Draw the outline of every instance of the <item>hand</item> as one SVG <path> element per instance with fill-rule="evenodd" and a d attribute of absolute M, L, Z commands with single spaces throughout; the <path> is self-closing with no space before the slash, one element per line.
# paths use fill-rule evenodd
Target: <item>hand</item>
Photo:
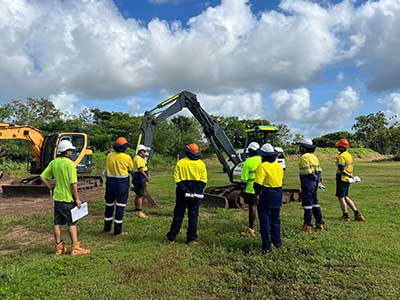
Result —
<path fill-rule="evenodd" d="M 79 210 L 81 207 L 81 201 L 79 198 L 77 201 L 76 199 L 76 204 Z"/>
<path fill-rule="evenodd" d="M 151 176 L 148 176 L 147 178 L 148 182 L 151 182 L 152 180 Z"/>
<path fill-rule="evenodd" d="M 256 197 L 256 205 L 259 205 L 260 198 L 258 194 Z"/>

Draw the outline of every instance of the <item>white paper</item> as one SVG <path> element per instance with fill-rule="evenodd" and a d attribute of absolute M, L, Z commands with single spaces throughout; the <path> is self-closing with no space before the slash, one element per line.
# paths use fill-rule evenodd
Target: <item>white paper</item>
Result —
<path fill-rule="evenodd" d="M 81 208 L 79 209 L 77 206 L 72 209 L 71 208 L 71 212 L 72 222 L 74 222 L 78 220 L 87 215 L 88 215 L 88 204 L 89 203 L 85 202 L 81 204 Z"/>
<path fill-rule="evenodd" d="M 356 183 L 361 181 L 360 177 L 356 176 L 352 178 L 347 179 L 349 180 L 347 181 L 350 183 Z"/>

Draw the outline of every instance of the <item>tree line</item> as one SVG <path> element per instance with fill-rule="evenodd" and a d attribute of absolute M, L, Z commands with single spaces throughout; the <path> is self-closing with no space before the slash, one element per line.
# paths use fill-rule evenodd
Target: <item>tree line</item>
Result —
<path fill-rule="evenodd" d="M 9 103 L 0 106 L 0 121 L 4 123 L 11 123 L 17 125 L 26 125 L 40 129 L 43 135 L 56 132 L 81 131 L 89 134 L 91 148 L 95 151 L 107 151 L 118 136 L 125 136 L 135 148 L 138 137 L 142 117 L 122 112 L 113 112 L 103 111 L 96 108 L 84 109 L 80 114 L 75 116 L 67 115 L 55 107 L 52 101 L 44 98 L 29 98 L 24 100 L 13 100 Z M 356 123 L 352 126 L 353 133 L 345 131 L 330 133 L 314 139 L 318 147 L 334 147 L 336 141 L 343 137 L 348 139 L 353 147 L 365 147 L 370 148 L 382 154 L 391 154 L 400 155 L 400 129 L 399 124 L 388 119 L 382 111 L 377 113 L 356 117 Z M 181 154 L 183 145 L 194 142 L 201 144 L 206 153 L 213 153 L 203 135 L 201 126 L 193 117 L 177 116 L 169 120 L 161 123 L 156 127 L 153 147 L 156 152 L 171 157 Z M 243 148 L 246 136 L 246 129 L 252 128 L 256 125 L 270 125 L 270 121 L 261 119 L 249 120 L 242 120 L 236 117 L 212 116 L 223 128 L 235 149 Z M 0 141 L 0 154 L 3 159 L 20 160 L 26 160 L 29 155 L 27 147 L 21 147 L 21 141 Z M 279 131 L 274 141 L 275 145 L 286 147 L 293 144 L 303 137 L 298 134 L 293 135 L 286 124 L 278 124 Z"/>

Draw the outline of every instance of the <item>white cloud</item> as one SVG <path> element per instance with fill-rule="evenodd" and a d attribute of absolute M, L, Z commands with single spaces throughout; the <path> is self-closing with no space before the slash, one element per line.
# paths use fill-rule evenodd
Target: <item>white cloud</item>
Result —
<path fill-rule="evenodd" d="M 337 76 L 336 77 L 336 81 L 338 82 L 342 82 L 344 80 L 344 76 L 343 72 L 338 72 Z"/>
<path fill-rule="evenodd" d="M 399 92 L 395 92 L 388 95 L 382 99 L 379 99 L 378 102 L 385 105 L 387 109 L 386 109 L 385 113 L 391 123 L 394 121 L 400 121 L 400 94 Z"/>
<path fill-rule="evenodd" d="M 126 103 L 128 107 L 128 112 L 133 115 L 137 115 L 140 114 L 140 110 L 141 106 L 140 105 L 136 100 L 132 99 L 129 100 L 128 99 Z"/>
<path fill-rule="evenodd" d="M 310 95 L 308 89 L 304 88 L 299 88 L 301 89 L 296 89 L 289 93 L 287 90 L 280 90 L 272 94 L 271 97 L 274 109 L 273 119 L 278 120 L 281 122 L 285 122 L 298 120 L 302 120 L 309 109 L 310 105 Z"/>
<path fill-rule="evenodd" d="M 77 116 L 85 108 L 86 108 L 74 94 L 68 94 L 64 92 L 61 93 L 57 95 L 51 95 L 49 96 L 49 100 L 53 102 L 56 108 L 62 112 L 67 118 L 73 116 Z"/>

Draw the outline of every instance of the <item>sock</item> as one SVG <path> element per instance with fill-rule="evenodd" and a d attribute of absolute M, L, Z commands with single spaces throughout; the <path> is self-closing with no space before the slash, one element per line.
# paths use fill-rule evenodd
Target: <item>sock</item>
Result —
<path fill-rule="evenodd" d="M 361 213 L 357 210 L 355 211 L 354 212 L 355 215 L 359 215 Z"/>
<path fill-rule="evenodd" d="M 343 213 L 343 217 L 348 217 L 348 213 Z"/>

